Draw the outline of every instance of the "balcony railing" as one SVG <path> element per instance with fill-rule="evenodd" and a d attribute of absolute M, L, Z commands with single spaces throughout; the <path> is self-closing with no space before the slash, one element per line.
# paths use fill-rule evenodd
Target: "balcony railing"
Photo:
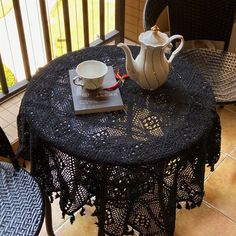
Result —
<path fill-rule="evenodd" d="M 124 40 L 124 16 L 125 0 L 44 0 L 0 0 L 0 97 L 0 102 L 6 100 L 26 87 L 28 82 L 39 67 L 41 67 L 54 58 L 71 51 L 77 50 L 85 47 L 94 46 L 107 43 L 114 40 L 116 44 Z"/>

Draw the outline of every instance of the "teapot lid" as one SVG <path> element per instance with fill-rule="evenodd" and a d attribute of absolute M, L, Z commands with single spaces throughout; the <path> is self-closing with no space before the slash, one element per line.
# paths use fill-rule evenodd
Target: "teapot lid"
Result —
<path fill-rule="evenodd" d="M 169 38 L 167 35 L 167 34 L 160 32 L 160 30 L 158 26 L 156 25 L 152 27 L 151 30 L 141 33 L 139 37 L 139 41 L 145 45 L 151 46 L 153 47 L 162 46 L 166 43 Z"/>

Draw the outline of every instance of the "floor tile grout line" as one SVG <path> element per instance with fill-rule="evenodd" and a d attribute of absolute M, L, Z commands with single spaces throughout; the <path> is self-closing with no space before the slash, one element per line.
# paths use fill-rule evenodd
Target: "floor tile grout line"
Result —
<path fill-rule="evenodd" d="M 236 157 L 233 156 L 229 156 L 233 159 L 236 160 Z"/>
<path fill-rule="evenodd" d="M 231 154 L 235 152 L 235 148 L 229 153 L 228 153 L 224 159 L 227 157 L 235 160 L 236 159 L 236 155 L 234 153 L 234 156 Z"/>
<path fill-rule="evenodd" d="M 236 144 L 233 149 L 229 154 L 229 155 L 233 155 L 231 154 L 234 153 L 236 150 Z"/>
<path fill-rule="evenodd" d="M 233 113 L 234 114 L 236 114 L 236 111 L 233 111 L 227 108 L 223 108 L 226 110 Z"/>
<path fill-rule="evenodd" d="M 54 233 L 56 233 L 60 231 L 65 225 L 66 224 L 68 223 L 68 220 L 70 224 L 70 217 L 67 219 L 54 230 Z M 79 214 L 79 209 L 75 214 L 74 212 L 74 216 L 78 216 L 76 215 Z"/>
<path fill-rule="evenodd" d="M 220 167 L 218 166 L 223 166 L 220 164 L 223 164 L 223 160 L 224 161 L 228 158 L 230 158 L 234 160 L 236 160 L 236 157 L 234 157 L 229 154 L 225 154 L 225 155 L 220 162 L 214 169 L 214 171 L 209 173 L 208 175 L 204 180 L 204 185 L 205 183 L 208 179 L 209 179 L 212 174 L 214 174 L 214 172 Z M 232 153 L 231 151 L 230 153 Z"/>
<path fill-rule="evenodd" d="M 221 160 L 216 166 L 215 164 L 214 171 L 210 171 L 210 172 L 206 178 L 204 180 L 204 185 L 205 183 L 208 179 L 209 179 L 212 174 L 214 174 L 215 171 L 220 167 L 222 163 L 229 155 L 230 154 L 224 154 L 224 158 L 223 156 Z"/>
<path fill-rule="evenodd" d="M 236 219 L 234 219 L 231 217 L 227 215 L 218 208 L 216 208 L 216 207 L 205 200 L 202 201 L 208 206 L 212 208 L 218 212 L 222 215 L 227 218 L 231 221 L 233 221 L 231 222 L 236 224 Z"/>

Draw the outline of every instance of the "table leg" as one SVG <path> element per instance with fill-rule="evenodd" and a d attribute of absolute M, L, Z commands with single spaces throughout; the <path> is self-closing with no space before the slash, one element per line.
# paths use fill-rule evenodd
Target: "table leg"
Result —
<path fill-rule="evenodd" d="M 99 226 L 98 235 L 99 236 L 105 236 L 105 232 L 104 234 L 103 230 L 99 229 L 101 228 Z"/>
<path fill-rule="evenodd" d="M 96 199 L 98 204 L 97 204 L 99 209 L 97 209 L 98 211 L 98 226 L 99 224 L 98 232 L 98 236 L 105 236 L 104 229 L 105 223 L 105 219 L 106 205 L 105 200 L 107 189 L 107 171 L 106 167 L 103 167 L 101 171 L 102 171 L 102 175 L 100 184 L 99 189 L 98 199 Z"/>
<path fill-rule="evenodd" d="M 44 194 L 45 208 L 45 219 L 46 229 L 48 236 L 55 236 L 54 231 L 53 233 L 52 220 L 51 204 L 49 201 L 48 197 Z"/>

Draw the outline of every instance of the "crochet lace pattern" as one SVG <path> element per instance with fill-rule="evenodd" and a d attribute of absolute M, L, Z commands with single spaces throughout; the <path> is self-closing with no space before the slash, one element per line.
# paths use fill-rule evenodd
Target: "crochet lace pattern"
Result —
<path fill-rule="evenodd" d="M 28 87 L 21 105 L 18 121 L 20 148 L 25 157 L 31 156 L 32 164 L 32 173 L 49 196 L 60 195 L 60 206 L 63 214 L 71 214 L 73 222 L 73 213 L 80 209 L 83 216 L 83 206 L 94 196 L 99 229 L 108 235 L 119 236 L 127 233 L 127 225 L 137 230 L 142 235 L 172 235 L 174 231 L 176 206 L 180 207 L 179 203 L 184 202 L 189 209 L 201 204 L 204 193 L 204 175 L 205 163 L 213 168 L 219 157 L 220 151 L 220 121 L 215 109 L 215 100 L 210 86 L 194 69 L 185 58 L 176 57 L 172 65 L 167 82 L 156 91 L 145 91 L 134 81 L 127 79 L 124 85 L 120 89 L 124 104 L 128 107 L 125 111 L 120 111 L 78 116 L 74 115 L 68 70 L 74 68 L 82 61 L 93 59 L 101 61 L 125 74 L 125 56 L 123 50 L 115 46 L 101 46 L 88 48 L 67 54 L 54 60 L 36 73 Z M 140 48 L 136 46 L 130 46 L 134 57 L 138 55 Z"/>

